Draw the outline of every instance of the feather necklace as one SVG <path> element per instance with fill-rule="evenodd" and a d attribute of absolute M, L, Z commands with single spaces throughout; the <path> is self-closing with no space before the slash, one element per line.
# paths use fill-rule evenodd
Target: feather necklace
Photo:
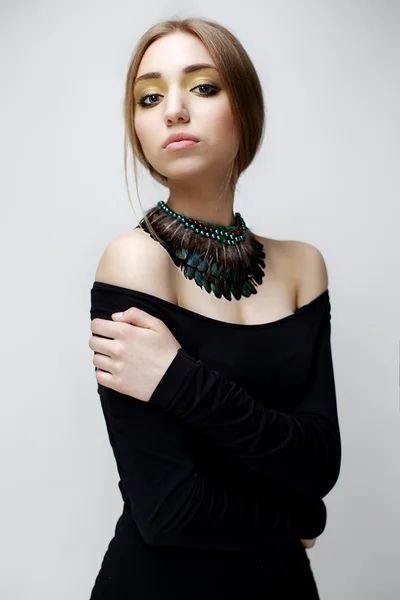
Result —
<path fill-rule="evenodd" d="M 247 297 L 257 293 L 256 286 L 261 284 L 264 276 L 265 258 L 263 247 L 246 225 L 240 213 L 235 213 L 235 226 L 221 226 L 190 218 L 173 211 L 161 200 L 156 206 L 147 211 L 146 215 L 157 234 L 163 241 L 163 245 L 170 255 L 175 265 L 179 267 L 187 279 L 195 281 L 197 285 L 208 293 L 212 293 L 218 298 L 224 297 L 230 301 L 233 295 L 238 301 L 243 296 Z M 139 224 L 151 237 L 155 239 L 142 219 Z"/>

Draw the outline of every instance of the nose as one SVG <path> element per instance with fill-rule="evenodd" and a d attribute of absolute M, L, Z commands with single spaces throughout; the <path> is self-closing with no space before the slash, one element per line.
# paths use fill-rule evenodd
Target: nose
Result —
<path fill-rule="evenodd" d="M 165 101 L 165 111 L 164 118 L 166 124 L 171 124 L 177 122 L 187 122 L 189 119 L 189 114 L 186 105 L 184 96 L 179 89 L 174 92 L 170 91 Z"/>

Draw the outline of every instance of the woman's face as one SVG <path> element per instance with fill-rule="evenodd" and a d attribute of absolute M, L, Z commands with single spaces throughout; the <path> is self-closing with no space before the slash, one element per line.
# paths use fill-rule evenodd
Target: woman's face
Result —
<path fill-rule="evenodd" d="M 137 78 L 144 74 L 159 72 L 161 77 L 142 80 L 134 85 L 135 112 L 134 125 L 145 156 L 152 166 L 161 174 L 171 179 L 180 179 L 201 174 L 223 176 L 227 167 L 234 159 L 238 150 L 238 142 L 233 120 L 229 99 L 213 60 L 202 42 L 194 36 L 180 32 L 168 35 L 154 42 L 147 50 L 142 58 L 137 74 Z M 169 150 L 164 148 L 166 138 L 171 134 L 178 132 L 190 133 L 198 138 L 199 142 L 185 149 Z M 204 68 L 187 73 L 182 70 L 186 67 L 201 63 L 206 63 L 216 68 Z"/>

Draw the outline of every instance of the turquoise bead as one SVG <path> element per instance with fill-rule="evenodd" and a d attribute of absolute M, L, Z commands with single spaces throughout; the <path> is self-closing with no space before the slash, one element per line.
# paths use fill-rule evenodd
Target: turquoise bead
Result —
<path fill-rule="evenodd" d="M 237 225 L 233 226 L 222 227 L 221 229 L 214 229 L 213 233 L 206 232 L 202 229 L 197 227 L 182 215 L 175 212 L 166 205 L 164 201 L 159 201 L 158 204 L 166 213 L 183 223 L 185 227 L 189 227 L 197 233 L 201 234 L 202 236 L 211 237 L 212 239 L 216 239 L 224 245 L 231 245 L 236 244 L 245 239 L 246 235 L 247 227 L 240 213 L 236 213 L 236 221 Z M 243 231 L 242 235 L 233 236 L 233 230 L 239 226 Z M 206 224 L 211 228 L 212 224 Z"/>

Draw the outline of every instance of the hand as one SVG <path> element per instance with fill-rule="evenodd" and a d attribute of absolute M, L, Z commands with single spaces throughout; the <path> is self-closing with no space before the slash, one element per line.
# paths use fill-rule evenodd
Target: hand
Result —
<path fill-rule="evenodd" d="M 314 546 L 317 538 L 313 538 L 315 539 L 302 539 L 300 540 L 304 548 L 310 548 Z"/>
<path fill-rule="evenodd" d="M 98 318 L 92 320 L 90 329 L 93 333 L 113 339 L 104 339 L 92 335 L 88 345 L 95 353 L 92 363 L 97 367 L 96 374 L 97 382 L 116 391 L 133 397 L 147 403 L 181 346 L 163 321 L 135 307 L 130 307 L 118 319 L 116 312 L 112 316 L 112 321 Z"/>

